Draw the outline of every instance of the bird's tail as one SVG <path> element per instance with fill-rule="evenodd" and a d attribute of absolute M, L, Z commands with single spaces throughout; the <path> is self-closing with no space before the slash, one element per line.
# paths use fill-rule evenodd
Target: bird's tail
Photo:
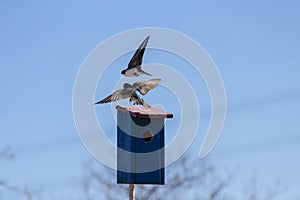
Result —
<path fill-rule="evenodd" d="M 139 71 L 144 74 L 151 76 L 152 76 L 150 73 L 146 72 L 141 69 Z"/>
<path fill-rule="evenodd" d="M 142 105 L 148 108 L 152 107 L 146 103 L 143 99 L 136 99 L 133 101 L 133 105 Z M 128 101 L 131 102 L 131 100 Z"/>
<path fill-rule="evenodd" d="M 142 105 L 148 108 L 152 107 L 149 105 L 148 105 L 144 100 L 142 103 Z"/>

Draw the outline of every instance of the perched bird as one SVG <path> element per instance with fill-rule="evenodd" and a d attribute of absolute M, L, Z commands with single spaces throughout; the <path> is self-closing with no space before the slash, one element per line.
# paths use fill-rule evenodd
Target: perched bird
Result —
<path fill-rule="evenodd" d="M 129 63 L 127 69 L 123 70 L 122 70 L 121 74 L 125 75 L 123 76 L 135 77 L 133 76 L 138 76 L 146 74 L 147 75 L 152 76 L 152 75 L 146 72 L 141 69 L 142 65 L 142 61 L 143 57 L 146 47 L 147 44 L 150 37 L 149 35 L 141 44 L 136 51 Z"/>
<path fill-rule="evenodd" d="M 100 101 L 99 101 L 94 104 L 99 104 L 111 102 L 123 99 L 129 98 L 129 102 L 133 102 L 134 105 L 142 105 L 147 107 L 151 107 L 141 98 L 141 96 L 146 94 L 157 86 L 161 80 L 162 79 L 152 79 L 148 80 L 145 80 L 136 82 L 132 85 L 128 83 L 123 84 L 123 89 L 120 89 L 116 91 L 110 95 Z"/>

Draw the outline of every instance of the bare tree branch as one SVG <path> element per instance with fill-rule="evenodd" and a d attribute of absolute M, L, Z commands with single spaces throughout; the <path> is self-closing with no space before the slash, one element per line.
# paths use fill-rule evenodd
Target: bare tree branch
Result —
<path fill-rule="evenodd" d="M 196 160 L 191 160 L 186 156 L 178 160 L 171 166 L 166 169 L 166 184 L 162 186 L 160 185 L 141 185 L 137 184 L 135 188 L 136 200 L 145 200 L 152 199 L 156 200 L 171 199 L 177 199 L 181 198 L 188 199 L 192 198 L 202 200 L 229 200 L 236 199 L 234 196 L 230 197 L 226 195 L 225 191 L 229 188 L 234 176 L 235 170 L 224 173 L 223 170 L 221 174 L 213 165 L 208 165 L 202 161 Z M 86 193 L 86 200 L 93 200 L 100 196 L 104 196 L 108 199 L 114 200 L 117 199 L 124 199 L 124 196 L 128 196 L 128 185 L 124 184 L 116 184 L 116 173 L 115 171 L 104 166 L 93 163 L 90 163 L 88 167 L 84 169 L 89 172 L 88 173 L 84 180 L 82 186 L 85 191 L 89 190 L 94 191 L 94 196 L 87 192 Z M 258 191 L 253 180 L 249 196 L 245 195 L 244 199 L 253 200 L 271 200 L 281 191 L 277 188 L 265 192 L 262 190 Z"/>
<path fill-rule="evenodd" d="M 8 183 L 9 182 L 0 179 L 0 191 L 1 189 L 1 188 L 15 193 L 25 197 L 28 200 L 33 200 L 34 194 L 35 192 L 32 191 L 27 188 L 22 188 L 22 189 L 18 187 Z M 0 151 L 0 159 L 4 160 L 5 161 L 11 160 L 15 159 L 15 155 L 12 151 L 12 148 L 9 146 L 6 147 Z"/>
<path fill-rule="evenodd" d="M 8 190 L 16 193 L 26 197 L 26 199 L 31 200 L 33 200 L 34 192 L 27 189 L 20 189 L 20 188 L 9 184 L 5 182 L 0 180 L 0 187 L 4 188 Z"/>
<path fill-rule="evenodd" d="M 0 151 L 0 159 L 7 160 L 11 160 L 15 159 L 15 156 L 12 152 L 12 148 L 9 146 L 8 146 L 4 148 Z"/>

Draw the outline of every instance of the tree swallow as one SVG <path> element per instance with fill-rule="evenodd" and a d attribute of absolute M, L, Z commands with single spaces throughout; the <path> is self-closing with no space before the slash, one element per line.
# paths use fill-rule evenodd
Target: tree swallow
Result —
<path fill-rule="evenodd" d="M 150 37 L 149 35 L 141 44 L 136 51 L 129 63 L 127 69 L 123 70 L 122 70 L 121 74 L 122 74 L 125 76 L 133 77 L 146 74 L 147 75 L 152 76 L 152 75 L 146 72 L 141 69 L 142 65 L 142 61 L 144 52 L 145 52 L 146 46 Z"/>
<path fill-rule="evenodd" d="M 146 94 L 157 86 L 161 80 L 162 79 L 152 79 L 148 80 L 145 80 L 136 82 L 132 85 L 128 83 L 123 84 L 123 89 L 120 89 L 114 92 L 110 95 L 100 101 L 99 101 L 94 104 L 101 104 L 115 101 L 128 98 L 130 103 L 133 102 L 134 105 L 142 105 L 147 107 L 151 107 L 141 98 L 141 96 Z"/>

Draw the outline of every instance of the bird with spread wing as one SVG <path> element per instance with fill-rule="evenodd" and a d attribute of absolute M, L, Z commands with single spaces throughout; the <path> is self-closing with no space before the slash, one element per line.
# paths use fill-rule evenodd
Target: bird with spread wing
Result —
<path fill-rule="evenodd" d="M 123 85 L 123 89 L 120 89 L 114 92 L 110 95 L 103 99 L 95 103 L 96 104 L 100 104 L 107 103 L 123 99 L 125 99 L 129 98 L 129 102 L 133 102 L 134 105 L 142 105 L 147 107 L 151 107 L 141 98 L 141 96 L 146 94 L 157 86 L 161 80 L 162 79 L 152 79 L 148 80 L 145 80 L 136 82 L 133 84 L 126 83 Z"/>
<path fill-rule="evenodd" d="M 152 76 L 152 75 L 142 70 L 142 61 L 143 57 L 148 41 L 150 37 L 149 35 L 140 45 L 133 56 L 128 65 L 127 69 L 121 71 L 121 74 L 125 75 L 123 76 L 133 77 L 143 75 L 147 75 Z"/>

